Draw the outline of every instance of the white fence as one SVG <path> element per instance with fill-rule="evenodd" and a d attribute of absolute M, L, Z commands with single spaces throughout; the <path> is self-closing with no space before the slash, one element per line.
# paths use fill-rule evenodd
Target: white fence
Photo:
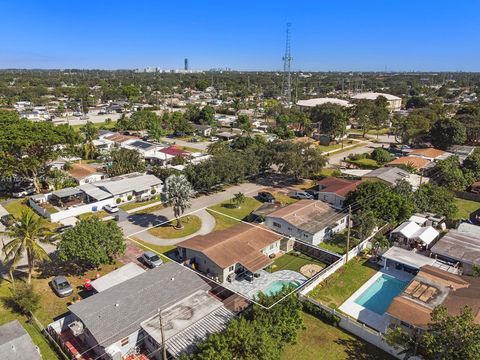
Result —
<path fill-rule="evenodd" d="M 374 330 L 359 322 L 354 319 L 347 316 L 342 313 L 328 307 L 307 296 L 300 295 L 300 301 L 307 301 L 324 310 L 337 316 L 340 320 L 339 327 L 354 335 L 379 348 L 395 357 L 395 358 L 403 360 L 405 355 L 400 354 L 401 350 L 397 350 L 386 343 L 384 337 L 381 333 Z M 412 360 L 422 360 L 418 357 L 411 357 Z"/>

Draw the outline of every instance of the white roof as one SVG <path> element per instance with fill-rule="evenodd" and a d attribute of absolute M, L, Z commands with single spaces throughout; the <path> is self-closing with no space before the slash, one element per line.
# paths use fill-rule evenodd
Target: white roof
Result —
<path fill-rule="evenodd" d="M 133 173 L 129 174 L 123 175 L 116 177 L 107 179 L 107 180 L 93 183 L 96 186 L 102 188 L 113 195 L 117 195 L 122 194 L 133 191 L 139 192 L 140 191 L 144 191 L 149 189 L 153 186 L 161 185 L 162 181 L 153 175 L 149 175 L 137 173 Z"/>
<path fill-rule="evenodd" d="M 392 233 L 399 233 L 406 237 L 407 238 L 412 238 L 415 233 L 418 232 L 421 228 L 418 224 L 412 221 L 408 221 L 403 223 L 393 230 Z"/>
<path fill-rule="evenodd" d="M 458 232 L 465 233 L 473 235 L 480 235 L 480 226 L 475 225 L 468 223 L 464 222 L 460 224 L 457 229 Z"/>
<path fill-rule="evenodd" d="M 419 225 L 423 225 L 428 219 L 425 217 L 417 215 L 412 215 L 409 219 L 409 221 L 417 223 Z"/>
<path fill-rule="evenodd" d="M 432 266 L 436 263 L 435 259 L 430 258 L 419 254 L 412 251 L 405 250 L 405 249 L 393 246 L 385 252 L 382 256 L 383 258 L 391 260 L 414 268 L 419 269 L 423 266 L 428 265 Z"/>
<path fill-rule="evenodd" d="M 87 184 L 80 185 L 79 188 L 89 196 L 93 198 L 98 201 L 100 201 L 112 197 L 112 194 L 109 193 L 105 191 L 90 183 L 85 183 Z"/>
<path fill-rule="evenodd" d="M 434 241 L 439 235 L 439 232 L 431 226 L 426 226 L 428 227 L 423 227 L 418 230 L 413 236 L 415 238 L 419 240 L 426 245 L 428 245 Z"/>
<path fill-rule="evenodd" d="M 92 287 L 98 292 L 101 292 L 116 285 L 121 283 L 145 272 L 146 271 L 136 264 L 131 262 L 91 282 Z"/>
<path fill-rule="evenodd" d="M 385 97 L 386 99 L 391 101 L 394 100 L 401 100 L 401 98 L 390 94 L 373 92 L 363 92 L 352 96 L 352 99 L 361 99 L 374 100 L 381 96 Z"/>
<path fill-rule="evenodd" d="M 300 100 L 297 103 L 298 106 L 311 107 L 313 107 L 324 104 L 329 103 L 335 104 L 343 106 L 350 106 L 350 104 L 348 101 L 336 98 L 312 98 L 314 99 Z"/>

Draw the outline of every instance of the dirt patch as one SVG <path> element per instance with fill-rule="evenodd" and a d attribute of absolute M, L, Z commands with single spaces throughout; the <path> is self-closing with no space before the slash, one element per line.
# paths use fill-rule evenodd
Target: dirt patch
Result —
<path fill-rule="evenodd" d="M 316 274 L 322 270 L 322 267 L 318 265 L 314 264 L 309 264 L 302 266 L 300 269 L 300 273 L 306 277 L 309 278 L 313 277 Z"/>

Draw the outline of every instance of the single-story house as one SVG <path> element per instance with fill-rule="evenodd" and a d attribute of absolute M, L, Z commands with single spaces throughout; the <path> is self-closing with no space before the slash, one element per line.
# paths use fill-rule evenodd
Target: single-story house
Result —
<path fill-rule="evenodd" d="M 414 168 L 416 170 L 421 170 L 429 167 L 432 166 L 432 162 L 429 160 L 424 158 L 411 156 L 408 156 L 404 157 L 400 157 L 393 160 L 385 164 L 385 166 L 390 167 L 394 167 L 399 165 L 410 166 Z"/>
<path fill-rule="evenodd" d="M 273 212 L 266 216 L 265 224 L 271 229 L 284 235 L 296 238 L 297 240 L 316 245 L 331 237 L 334 234 L 346 228 L 347 224 L 347 215 L 336 210 L 326 203 L 319 200 L 301 200 Z"/>
<path fill-rule="evenodd" d="M 113 271 L 102 276 L 91 282 L 92 288 L 98 293 L 106 290 L 114 286 L 132 278 L 142 274 L 146 271 L 142 267 L 132 262 L 130 262 Z"/>
<path fill-rule="evenodd" d="M 336 208 L 342 208 L 346 196 L 350 191 L 354 191 L 361 182 L 362 181 L 354 181 L 333 177 L 328 177 L 323 179 L 318 182 L 319 190 L 318 200 L 321 200 L 328 203 L 332 205 Z"/>
<path fill-rule="evenodd" d="M 413 157 L 417 157 L 425 159 L 431 161 L 439 160 L 445 157 L 446 153 L 448 155 L 445 151 L 439 149 L 431 148 L 422 148 L 420 149 L 415 149 L 409 152 L 407 156 Z"/>
<path fill-rule="evenodd" d="M 71 169 L 67 171 L 73 179 L 74 178 L 78 185 L 100 181 L 106 178 L 107 174 L 99 169 L 98 167 L 87 164 L 75 163 L 71 165 Z"/>
<path fill-rule="evenodd" d="M 115 200 L 119 199 L 123 202 L 132 200 L 141 201 L 151 198 L 157 192 L 161 191 L 162 181 L 155 176 L 150 174 L 132 173 L 107 179 L 100 182 L 94 183 L 95 186 L 111 194 Z"/>
<path fill-rule="evenodd" d="M 367 181 L 379 181 L 384 183 L 390 186 L 394 186 L 398 181 L 405 180 L 411 185 L 414 190 L 418 189 L 418 188 L 422 183 L 426 183 L 429 179 L 425 177 L 422 178 L 420 175 L 412 174 L 406 171 L 396 167 L 384 167 L 373 170 L 366 174 L 362 176 L 362 180 Z"/>
<path fill-rule="evenodd" d="M 39 349 L 33 342 L 30 336 L 22 326 L 18 320 L 14 320 L 0 326 L 0 359 L 5 360 L 43 360 Z"/>
<path fill-rule="evenodd" d="M 198 235 L 177 244 L 177 249 L 180 259 L 187 265 L 220 282 L 232 281 L 237 274 L 255 273 L 270 265 L 273 261 L 270 257 L 280 252 L 282 236 L 260 226 L 256 226 L 244 223 L 240 223 L 229 228 L 204 235 Z"/>
<path fill-rule="evenodd" d="M 440 234 L 436 229 L 431 226 L 423 226 L 418 225 L 415 221 L 406 221 L 393 230 L 392 230 L 390 234 L 390 238 L 395 242 L 397 246 L 409 248 L 410 249 L 420 247 L 429 248 L 438 237 Z"/>
<path fill-rule="evenodd" d="M 463 274 L 469 275 L 473 275 L 473 269 L 475 265 L 480 266 L 480 238 L 478 235 L 466 232 L 462 232 L 457 230 L 451 230 L 446 234 L 431 248 L 431 252 L 439 258 L 454 263 L 458 263 L 462 266 Z"/>
<path fill-rule="evenodd" d="M 82 353 L 84 357 L 119 360 L 137 351 L 142 355 L 151 354 L 154 359 L 162 359 L 162 346 L 159 317 L 163 320 L 166 350 L 168 355 L 174 357 L 190 353 L 196 349 L 196 345 L 212 333 L 222 331 L 235 314 L 229 306 L 231 295 L 212 296 L 213 286 L 193 271 L 175 262 L 170 262 L 133 277 L 69 306 L 71 314 L 50 324 L 48 328 L 50 334 L 63 343 L 73 359 Z"/>
<path fill-rule="evenodd" d="M 195 128 L 195 133 L 204 137 L 208 137 L 211 136 L 212 131 L 212 127 L 209 125 L 193 124 L 194 130 Z"/>
<path fill-rule="evenodd" d="M 421 268 L 417 275 L 413 278 L 405 289 L 399 296 L 395 297 L 386 312 L 388 314 L 391 327 L 400 327 L 408 331 L 414 329 L 427 330 L 431 321 L 431 314 L 434 308 L 438 306 L 444 306 L 450 316 L 459 315 L 464 307 L 469 306 L 473 312 L 474 323 L 480 324 L 480 298 L 478 295 L 480 292 L 480 279 L 467 276 L 463 276 L 451 273 L 432 266 L 426 265 Z"/>

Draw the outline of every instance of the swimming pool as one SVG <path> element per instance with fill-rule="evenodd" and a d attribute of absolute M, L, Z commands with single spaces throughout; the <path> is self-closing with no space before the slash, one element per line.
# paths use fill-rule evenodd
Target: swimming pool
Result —
<path fill-rule="evenodd" d="M 354 302 L 380 315 L 383 315 L 394 298 L 398 295 L 405 289 L 407 282 L 402 281 L 388 275 L 382 274 L 375 282 L 358 297 L 357 297 Z"/>
<path fill-rule="evenodd" d="M 299 286 L 299 284 L 295 281 L 284 281 L 278 280 L 270 283 L 263 291 L 263 293 L 269 296 L 272 296 L 276 294 L 282 290 L 284 286 L 289 285 L 289 284 L 295 287 L 295 288 Z"/>

